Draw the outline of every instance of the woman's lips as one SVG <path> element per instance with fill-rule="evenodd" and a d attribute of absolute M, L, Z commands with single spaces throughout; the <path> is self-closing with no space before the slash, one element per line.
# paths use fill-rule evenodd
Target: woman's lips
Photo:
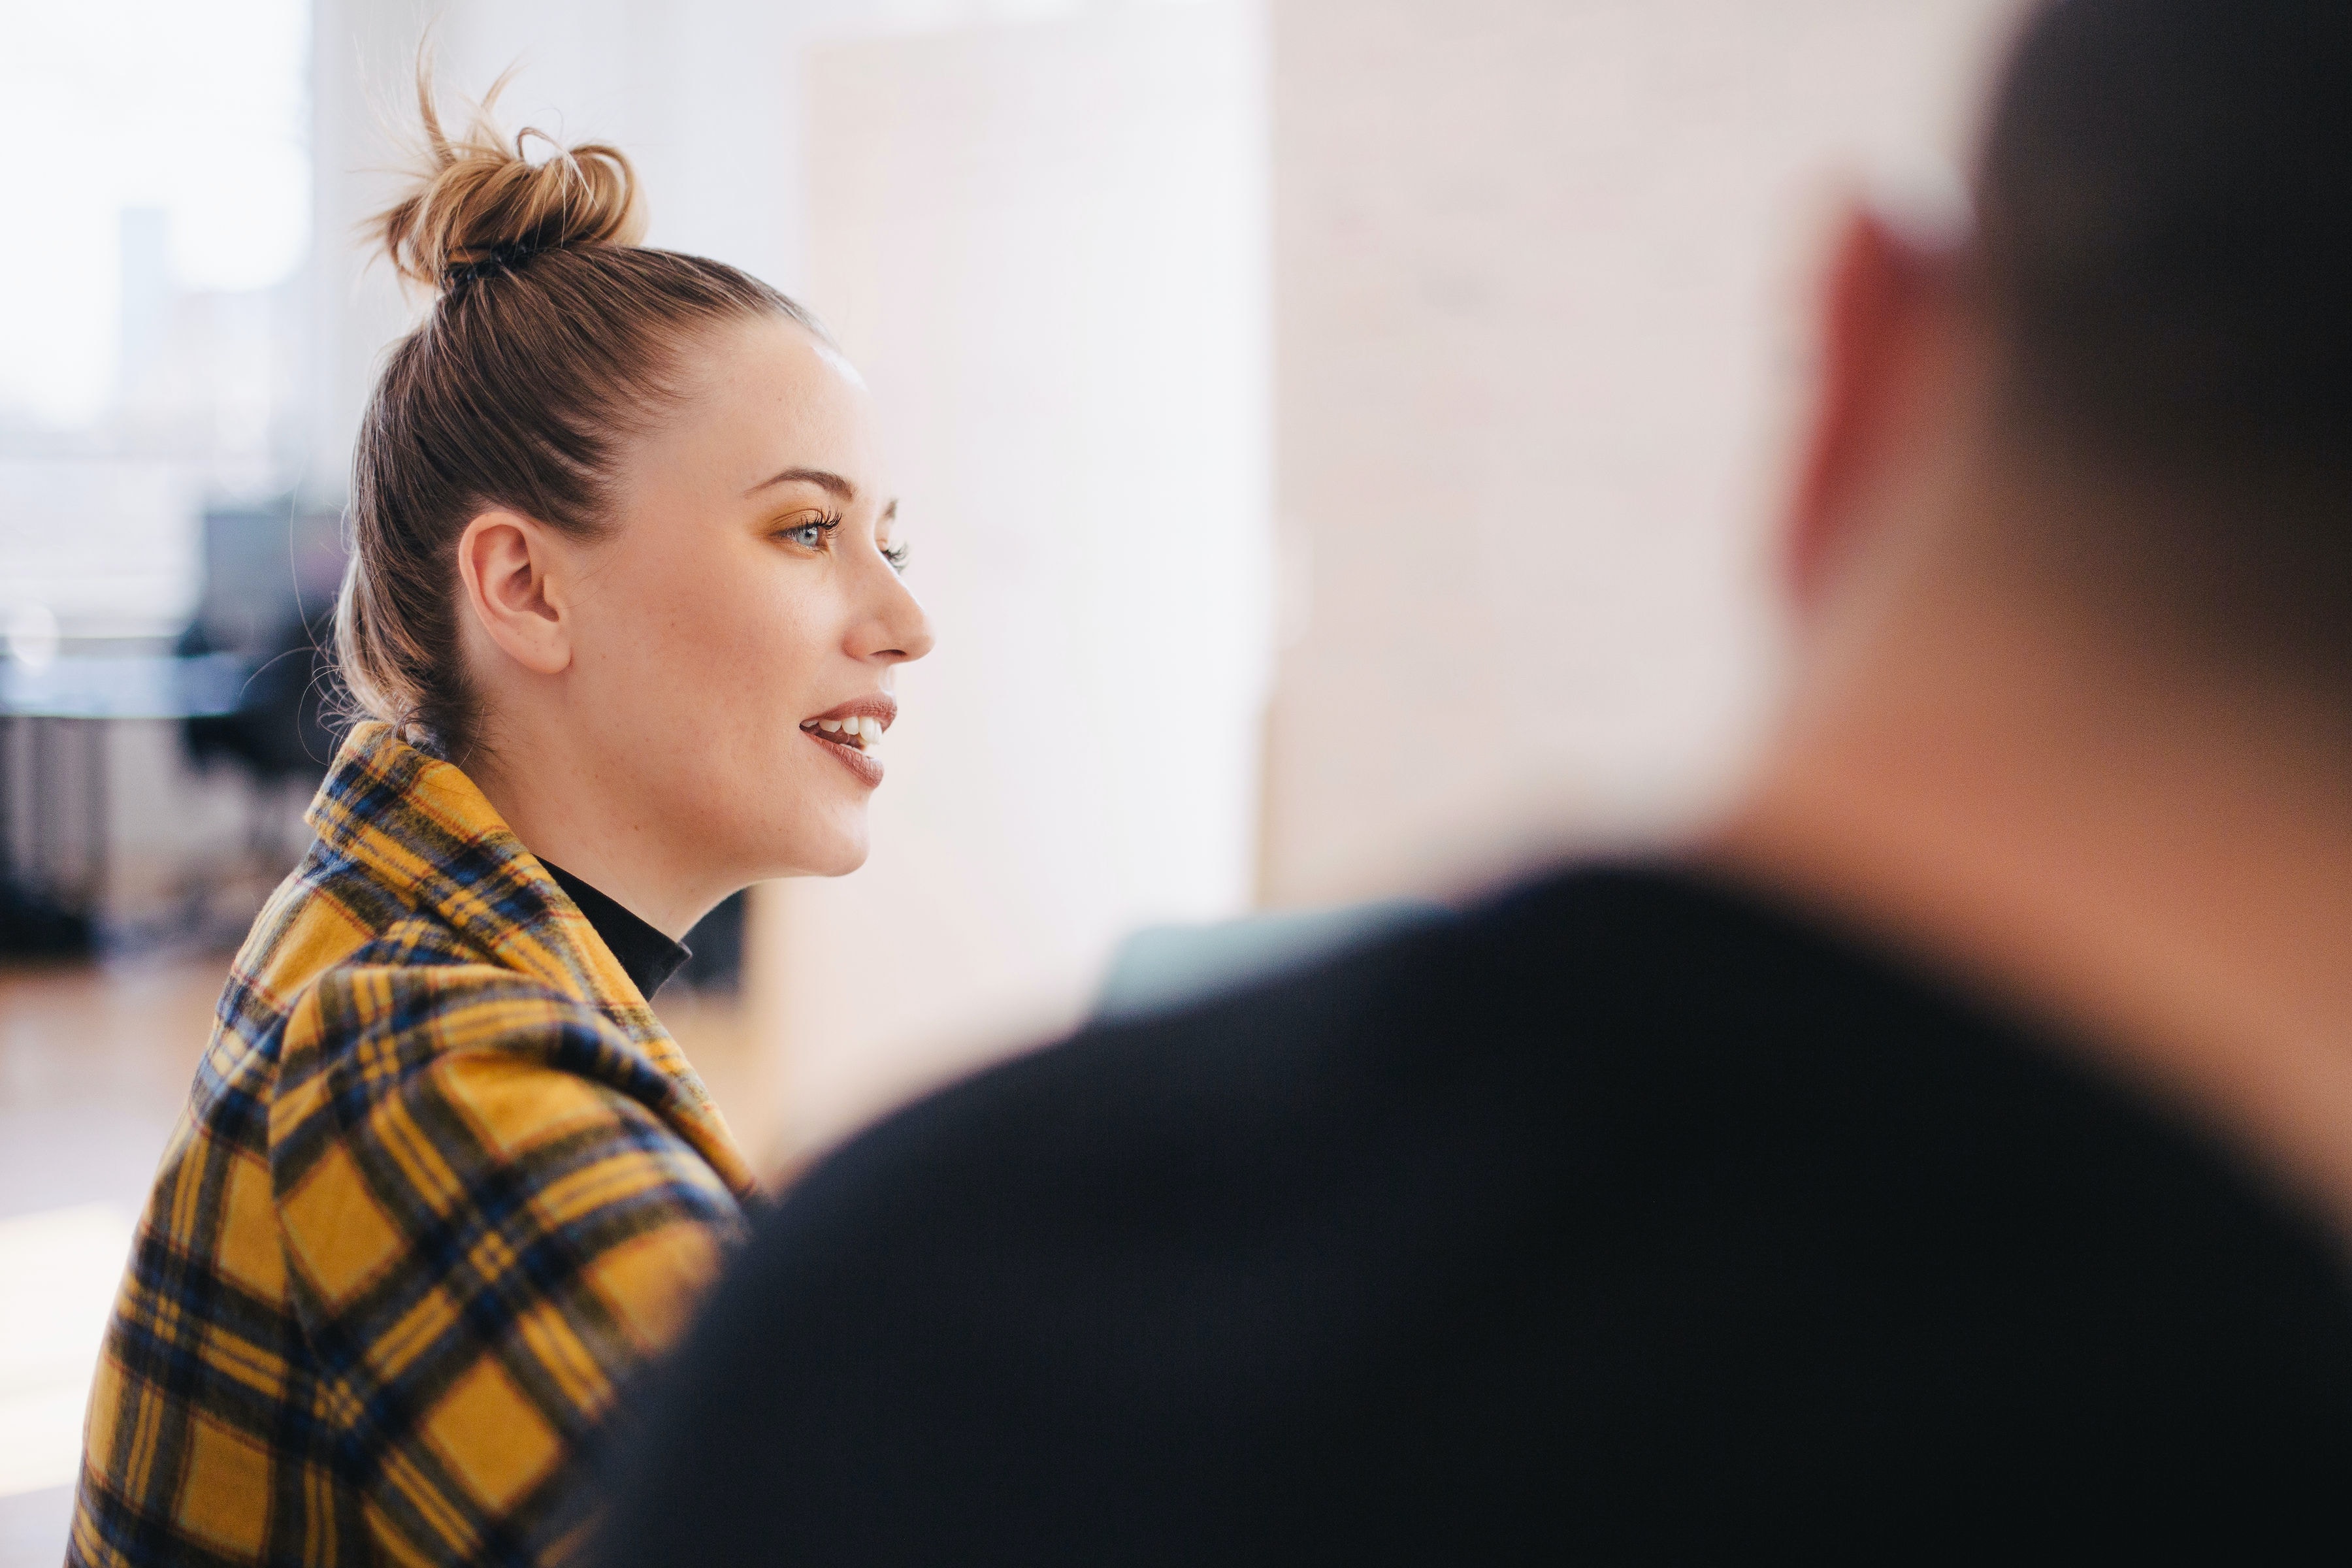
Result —
<path fill-rule="evenodd" d="M 878 744 L 879 725 L 868 735 L 861 733 L 854 736 L 846 721 L 828 731 L 813 721 L 802 725 L 802 732 L 834 756 L 868 788 L 878 785 L 885 774 L 884 763 L 871 748 Z"/>
<path fill-rule="evenodd" d="M 801 721 L 800 731 L 827 749 L 869 788 L 880 784 L 885 771 L 877 753 L 884 732 L 895 721 L 898 708 L 893 697 L 884 691 L 851 700 L 820 715 Z"/>

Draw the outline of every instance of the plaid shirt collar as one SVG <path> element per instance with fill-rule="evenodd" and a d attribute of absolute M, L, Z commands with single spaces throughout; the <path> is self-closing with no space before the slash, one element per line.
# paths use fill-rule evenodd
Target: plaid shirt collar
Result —
<path fill-rule="evenodd" d="M 577 907 L 515 835 L 474 782 L 457 767 L 402 741 L 387 724 L 369 721 L 351 731 L 305 817 L 320 840 L 318 849 L 420 911 L 430 915 L 489 961 L 602 1010 L 677 1080 L 708 1124 L 696 1142 L 740 1197 L 752 1193 L 756 1184 L 707 1089 L 631 979 Z"/>

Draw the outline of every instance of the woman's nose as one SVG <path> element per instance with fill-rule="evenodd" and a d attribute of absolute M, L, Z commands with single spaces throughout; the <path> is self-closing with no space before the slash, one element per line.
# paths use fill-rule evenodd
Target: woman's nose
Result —
<path fill-rule="evenodd" d="M 882 588 L 883 598 L 864 628 L 859 640 L 867 646 L 855 650 L 862 658 L 880 659 L 895 663 L 922 658 L 931 650 L 936 639 L 928 616 L 919 599 L 895 572 L 889 573 Z"/>

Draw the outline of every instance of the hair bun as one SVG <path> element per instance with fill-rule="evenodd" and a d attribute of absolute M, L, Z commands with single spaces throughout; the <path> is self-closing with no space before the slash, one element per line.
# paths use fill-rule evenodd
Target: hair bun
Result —
<path fill-rule="evenodd" d="M 475 110 L 462 134 L 447 134 L 435 104 L 428 61 L 419 59 L 418 95 L 423 134 L 421 164 L 408 195 L 375 218 L 369 228 L 402 277 L 437 289 L 517 263 L 534 253 L 578 246 L 636 244 L 646 226 L 637 181 L 626 156 L 610 144 L 592 142 L 566 148 L 544 132 L 528 127 L 509 139 L 492 117 L 495 104 L 512 72 L 501 77 Z M 554 148 L 553 154 L 535 163 L 525 153 L 532 137 Z"/>

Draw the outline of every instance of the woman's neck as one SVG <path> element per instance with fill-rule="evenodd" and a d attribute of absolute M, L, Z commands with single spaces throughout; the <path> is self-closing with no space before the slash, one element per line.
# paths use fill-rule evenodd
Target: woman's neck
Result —
<path fill-rule="evenodd" d="M 559 748 L 525 748 L 509 743 L 495 752 L 481 749 L 467 761 L 466 771 L 528 850 L 593 886 L 673 940 L 678 940 L 734 889 L 694 862 L 671 841 L 672 828 L 651 802 L 638 802 L 586 758 L 564 754 Z"/>

